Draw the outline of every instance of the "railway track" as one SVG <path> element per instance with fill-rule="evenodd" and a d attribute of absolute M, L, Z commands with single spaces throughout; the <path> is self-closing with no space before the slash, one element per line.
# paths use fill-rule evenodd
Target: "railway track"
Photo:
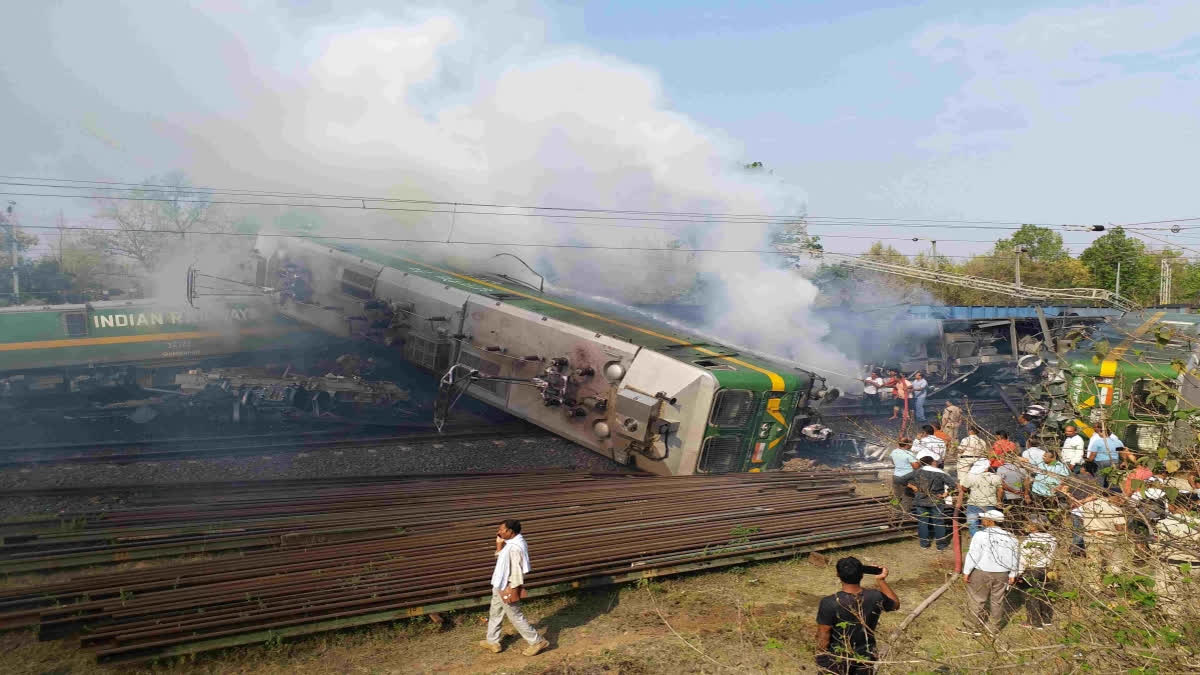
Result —
<path fill-rule="evenodd" d="M 81 443 L 42 445 L 0 450 L 0 469 L 57 464 L 101 464 L 244 456 L 268 453 L 288 453 L 306 450 L 353 447 L 394 443 L 509 438 L 516 436 L 539 437 L 547 435 L 545 431 L 523 422 L 450 428 L 438 433 L 431 425 L 414 426 L 404 432 L 384 435 L 352 433 L 349 437 L 332 437 L 337 431 L 308 432 L 296 434 L 269 434 L 206 438 L 198 437 L 136 441 L 103 444 Z"/>
<path fill-rule="evenodd" d="M 533 548 L 534 570 L 526 579 L 532 597 L 665 575 L 709 569 L 906 537 L 911 525 L 898 519 L 884 499 L 858 496 L 851 482 L 860 472 L 825 472 L 672 477 L 631 474 L 526 474 L 253 482 L 206 486 L 207 496 L 177 492 L 174 485 L 150 491 L 139 508 L 103 513 L 68 514 L 48 521 L 0 524 L 0 571 L 29 573 L 214 552 L 230 554 L 205 560 L 95 573 L 44 585 L 0 590 L 0 628 L 38 625 L 41 640 L 75 636 L 103 662 L 140 662 L 489 604 L 494 528 L 502 518 L 520 518 Z"/>

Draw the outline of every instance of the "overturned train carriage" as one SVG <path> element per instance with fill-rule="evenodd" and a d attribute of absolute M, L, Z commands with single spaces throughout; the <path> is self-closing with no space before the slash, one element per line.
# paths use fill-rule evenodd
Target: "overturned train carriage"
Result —
<path fill-rule="evenodd" d="M 1051 418 L 1063 424 L 1073 424 L 1089 436 L 1103 421 L 1131 448 L 1152 454 L 1172 435 L 1176 436 L 1176 446 L 1183 442 L 1193 446 L 1200 423 L 1200 384 L 1197 380 L 1198 350 L 1200 346 L 1200 315 L 1177 313 L 1162 309 L 1148 309 L 1129 313 L 1059 343 L 1060 354 L 1046 354 L 1047 365 L 1041 369 L 1042 383 L 1034 391 L 1036 399 L 1049 409 Z"/>
<path fill-rule="evenodd" d="M 820 396 L 824 381 L 812 374 L 655 326 L 547 294 L 503 276 L 462 274 L 390 253 L 290 238 L 270 242 L 273 251 L 260 267 L 263 285 L 277 288 L 283 314 L 336 335 L 373 341 L 443 378 L 443 384 L 469 377 L 466 393 L 606 456 L 649 472 L 670 475 L 778 469 L 789 437 L 810 421 L 812 400 Z"/>

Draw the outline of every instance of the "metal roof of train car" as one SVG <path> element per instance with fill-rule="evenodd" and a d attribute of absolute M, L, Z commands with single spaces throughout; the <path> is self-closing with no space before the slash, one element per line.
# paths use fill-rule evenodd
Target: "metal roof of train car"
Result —
<path fill-rule="evenodd" d="M 578 298 L 567 299 L 525 288 L 505 280 L 484 275 L 468 275 L 405 256 L 336 242 L 323 243 L 373 262 L 395 268 L 462 289 L 473 294 L 489 296 L 518 307 L 627 341 L 711 371 L 723 387 L 781 391 L 793 391 L 807 386 L 811 373 L 798 367 L 722 345 L 713 341 L 687 334 L 647 317 L 615 317 L 612 309 Z"/>

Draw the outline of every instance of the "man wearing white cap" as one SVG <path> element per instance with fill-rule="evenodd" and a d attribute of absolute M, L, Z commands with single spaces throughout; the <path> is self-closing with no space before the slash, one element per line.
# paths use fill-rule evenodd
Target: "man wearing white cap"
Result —
<path fill-rule="evenodd" d="M 1006 520 L 1002 511 L 992 509 L 980 515 L 984 528 L 971 538 L 963 569 L 963 575 L 967 585 L 968 612 L 962 632 L 978 635 L 982 634 L 979 629 L 983 624 L 992 635 L 999 631 L 1005 605 L 1004 600 L 1006 593 L 1015 581 L 1019 568 L 1019 546 L 1017 538 L 998 525 Z"/>

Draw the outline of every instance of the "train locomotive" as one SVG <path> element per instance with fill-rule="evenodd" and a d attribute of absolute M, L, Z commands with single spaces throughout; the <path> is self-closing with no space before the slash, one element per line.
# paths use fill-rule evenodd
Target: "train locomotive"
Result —
<path fill-rule="evenodd" d="M 12 401 L 40 393 L 84 392 L 100 388 L 127 385 L 153 386 L 169 385 L 178 371 L 206 360 L 266 349 L 299 348 L 327 340 L 326 335 L 282 321 L 266 298 L 247 298 L 246 302 L 222 302 L 204 309 L 158 300 L 106 301 L 85 304 L 0 307 L 0 393 Z"/>
<path fill-rule="evenodd" d="M 398 254 L 322 240 L 287 237 L 260 241 L 259 285 L 273 288 L 281 314 L 336 336 L 370 341 L 441 378 L 442 413 L 462 392 L 619 462 L 663 476 L 779 469 L 788 442 L 815 430 L 817 401 L 837 397 L 816 374 L 636 319 L 625 318 L 575 299 L 559 297 L 505 275 L 465 274 Z"/>

